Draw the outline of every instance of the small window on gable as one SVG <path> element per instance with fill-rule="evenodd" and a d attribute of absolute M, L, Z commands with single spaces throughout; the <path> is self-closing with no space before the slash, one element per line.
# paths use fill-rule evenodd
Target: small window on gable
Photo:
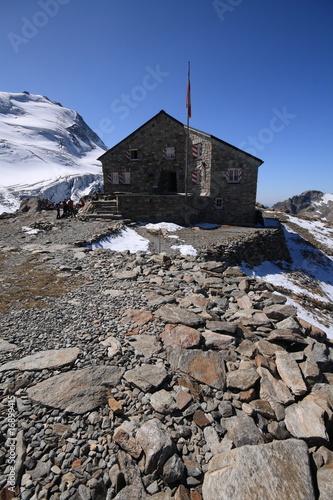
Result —
<path fill-rule="evenodd" d="M 128 160 L 137 160 L 138 158 L 138 149 L 127 149 L 126 154 Z"/>
<path fill-rule="evenodd" d="M 202 157 L 202 143 L 192 144 L 192 156 L 197 159 L 201 159 Z"/>
<path fill-rule="evenodd" d="M 214 208 L 217 210 L 222 210 L 224 207 L 224 203 L 223 198 L 215 198 L 214 203 Z"/>
<path fill-rule="evenodd" d="M 165 149 L 164 147 L 163 154 L 164 158 L 168 160 L 174 160 L 175 158 L 175 147 L 166 147 Z"/>
<path fill-rule="evenodd" d="M 231 183 L 238 183 L 241 181 L 242 175 L 242 169 L 240 168 L 230 168 L 232 169 L 228 169 L 226 177 L 228 182 Z"/>

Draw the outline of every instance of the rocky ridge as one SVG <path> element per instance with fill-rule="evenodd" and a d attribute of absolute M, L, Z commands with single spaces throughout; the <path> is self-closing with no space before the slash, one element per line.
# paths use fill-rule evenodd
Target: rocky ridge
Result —
<path fill-rule="evenodd" d="M 209 500 L 220 498 L 305 499 L 332 499 L 333 345 L 321 331 L 297 318 L 296 311 L 270 284 L 245 277 L 238 267 L 207 259 L 204 255 L 194 257 L 117 253 L 106 250 L 89 251 L 81 245 L 28 245 L 25 237 L 24 249 L 5 246 L 6 256 L 24 259 L 27 252 L 33 253 L 42 269 L 55 273 L 55 278 L 68 285 L 56 297 L 39 290 L 34 307 L 24 307 L 24 302 L 13 300 L 1 315 L 0 337 L 1 441 L 0 463 L 2 498 L 15 496 L 26 500 L 108 499 Z M 10 485 L 13 438 L 15 442 L 15 486 Z"/>

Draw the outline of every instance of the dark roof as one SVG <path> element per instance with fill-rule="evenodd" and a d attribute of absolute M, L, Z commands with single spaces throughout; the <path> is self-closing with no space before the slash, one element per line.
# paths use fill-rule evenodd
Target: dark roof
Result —
<path fill-rule="evenodd" d="M 166 115 L 168 117 L 174 121 L 181 126 L 186 127 L 185 125 L 167 113 L 163 110 L 162 110 L 150 119 L 133 132 L 111 148 L 107 150 L 107 151 L 97 159 L 100 160 L 111 151 L 122 143 L 130 138 L 137 132 L 148 124 L 152 121 L 158 116 L 162 114 Z M 247 152 L 218 138 L 217 137 L 207 133 L 191 127 L 189 127 L 192 131 L 200 133 L 210 137 L 211 138 L 248 156 L 260 162 L 260 166 L 264 161 Z"/>

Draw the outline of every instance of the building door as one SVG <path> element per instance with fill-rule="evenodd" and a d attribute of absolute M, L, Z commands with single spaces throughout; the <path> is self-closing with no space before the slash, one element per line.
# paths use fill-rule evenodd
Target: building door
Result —
<path fill-rule="evenodd" d="M 167 172 L 167 192 L 170 193 L 177 193 L 177 173 L 175 172 Z"/>

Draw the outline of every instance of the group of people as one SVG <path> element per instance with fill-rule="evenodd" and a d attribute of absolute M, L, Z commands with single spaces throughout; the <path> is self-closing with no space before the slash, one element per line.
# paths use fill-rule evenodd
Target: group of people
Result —
<path fill-rule="evenodd" d="M 57 211 L 57 219 L 69 217 L 75 217 L 77 213 L 78 210 L 83 207 L 85 203 L 83 199 L 80 199 L 79 203 L 75 206 L 73 200 L 70 198 L 71 199 L 67 200 L 66 199 L 61 202 L 57 202 L 55 206 Z M 61 213 L 61 208 L 63 211 L 62 215 Z"/>

